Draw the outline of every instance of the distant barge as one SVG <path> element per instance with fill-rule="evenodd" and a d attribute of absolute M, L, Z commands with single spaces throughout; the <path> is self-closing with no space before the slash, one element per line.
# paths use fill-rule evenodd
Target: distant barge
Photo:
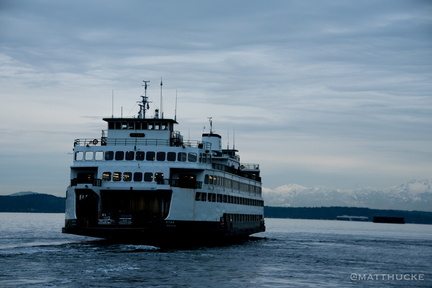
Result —
<path fill-rule="evenodd" d="M 384 223 L 401 224 L 405 224 L 405 222 L 404 217 L 388 217 L 380 216 L 377 216 L 373 217 L 373 223 Z"/>

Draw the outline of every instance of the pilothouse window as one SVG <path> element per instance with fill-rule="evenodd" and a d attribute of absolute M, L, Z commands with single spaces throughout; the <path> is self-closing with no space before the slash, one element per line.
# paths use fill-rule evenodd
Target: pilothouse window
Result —
<path fill-rule="evenodd" d="M 188 161 L 191 162 L 196 162 L 197 160 L 197 153 L 191 152 L 189 153 L 188 154 Z"/>
<path fill-rule="evenodd" d="M 75 160 L 78 161 L 82 161 L 84 158 L 84 153 L 82 152 L 76 152 L 75 155 Z"/>
<path fill-rule="evenodd" d="M 146 156 L 146 160 L 149 161 L 154 161 L 155 159 L 155 152 L 151 151 L 150 151 L 148 152 L 147 152 Z"/>
<path fill-rule="evenodd" d="M 144 160 L 145 152 L 141 151 L 137 151 L 136 154 L 136 160 L 142 161 Z"/>
<path fill-rule="evenodd" d="M 133 151 L 127 151 L 126 154 L 126 160 L 134 160 L 134 156 L 135 152 Z"/>
<path fill-rule="evenodd" d="M 114 152 L 112 151 L 108 151 L 106 152 L 105 153 L 105 160 L 113 160 L 114 156 Z"/>
<path fill-rule="evenodd" d="M 166 154 L 164 153 L 166 152 L 157 152 L 157 161 L 165 161 Z"/>
<path fill-rule="evenodd" d="M 95 154 L 95 160 L 99 161 L 102 160 L 103 160 L 103 152 L 101 151 L 96 151 Z"/>
<path fill-rule="evenodd" d="M 123 160 L 124 158 L 124 151 L 116 151 L 115 156 L 115 160 Z"/>
<path fill-rule="evenodd" d="M 175 161 L 176 159 L 176 153 L 174 152 L 168 152 L 167 155 L 167 160 L 170 161 Z"/>
<path fill-rule="evenodd" d="M 93 160 L 93 152 L 91 151 L 86 151 L 85 154 L 85 160 Z"/>
<path fill-rule="evenodd" d="M 176 159 L 180 162 L 185 162 L 186 160 L 186 153 L 184 152 L 179 152 L 178 155 L 178 159 Z"/>

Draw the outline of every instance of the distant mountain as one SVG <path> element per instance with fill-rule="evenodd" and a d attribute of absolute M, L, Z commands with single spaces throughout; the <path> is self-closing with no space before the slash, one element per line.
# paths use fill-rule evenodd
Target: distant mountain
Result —
<path fill-rule="evenodd" d="M 308 187 L 294 184 L 288 184 L 273 189 L 263 188 L 263 195 L 266 206 L 285 207 L 354 207 L 376 209 L 383 209 L 411 211 L 414 210 L 432 212 L 432 182 L 429 180 L 412 180 L 404 184 L 383 189 L 363 188 L 351 190 L 336 189 L 323 186 Z M 26 212 L 63 213 L 65 210 L 65 198 L 51 195 L 38 193 L 29 191 L 24 191 L 5 196 L 0 196 L 0 212 Z"/>
<path fill-rule="evenodd" d="M 432 211 L 432 182 L 429 180 L 411 180 L 410 182 L 380 190 L 371 188 L 362 188 L 351 190 L 336 189 L 323 186 L 308 187 L 294 184 L 289 184 L 278 187 L 274 189 L 263 189 L 263 195 L 266 206 L 305 207 L 327 207 L 331 206 L 354 207 L 364 207 L 374 209 L 416 210 L 421 211 Z"/>
<path fill-rule="evenodd" d="M 51 213 L 64 213 L 65 209 L 65 198 L 46 194 L 41 194 L 32 192 L 30 193 L 24 192 L 24 194 L 16 193 L 10 195 L 4 196 L 0 196 L 0 212 L 28 212 Z"/>
<path fill-rule="evenodd" d="M 40 194 L 40 193 L 29 191 L 21 191 L 23 192 L 18 192 L 8 195 L 11 196 L 20 196 L 29 195 L 36 194 Z"/>

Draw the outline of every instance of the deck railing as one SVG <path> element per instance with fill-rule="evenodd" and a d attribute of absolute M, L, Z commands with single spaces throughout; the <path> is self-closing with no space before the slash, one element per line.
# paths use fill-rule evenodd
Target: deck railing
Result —
<path fill-rule="evenodd" d="M 259 170 L 259 164 L 251 163 L 241 163 L 241 169 L 255 170 Z"/>
<path fill-rule="evenodd" d="M 169 139 L 144 139 L 122 138 L 117 138 L 109 139 L 105 137 L 100 138 L 102 139 L 97 139 L 85 138 L 75 139 L 74 146 L 107 146 L 105 145 L 114 146 L 132 146 L 130 145 L 139 146 L 162 146 L 193 147 L 197 147 L 206 149 L 210 149 L 210 143 L 197 140 L 189 140 L 180 142 L 175 139 L 167 140 Z"/>

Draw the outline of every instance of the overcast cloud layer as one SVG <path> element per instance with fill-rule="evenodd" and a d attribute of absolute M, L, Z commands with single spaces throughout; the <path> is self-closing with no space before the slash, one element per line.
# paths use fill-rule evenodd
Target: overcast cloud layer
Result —
<path fill-rule="evenodd" d="M 164 77 L 164 117 L 174 117 L 174 95 L 178 92 L 178 127 L 187 138 L 199 139 L 209 116 L 213 117 L 214 129 L 232 144 L 235 129 L 235 144 L 244 162 L 260 162 L 264 186 L 270 189 L 293 183 L 307 186 L 322 185 L 340 188 L 373 187 L 382 188 L 400 184 L 411 179 L 431 179 L 432 170 L 432 5 L 429 1 L 98 1 L 1 1 L 0 6 L 0 170 L 0 195 L 29 190 L 63 196 L 69 181 L 69 167 L 73 161 L 71 155 L 74 138 L 97 138 L 106 126 L 100 119 L 111 115 L 111 94 L 115 94 L 115 115 L 134 116 L 138 111 L 135 104 L 142 92 L 142 80 L 150 80 L 149 93 L 153 100 L 152 109 L 159 107 L 159 80 Z"/>

